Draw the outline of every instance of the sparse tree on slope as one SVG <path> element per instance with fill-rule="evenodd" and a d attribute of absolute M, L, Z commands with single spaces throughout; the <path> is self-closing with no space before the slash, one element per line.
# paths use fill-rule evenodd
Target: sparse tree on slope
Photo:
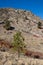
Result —
<path fill-rule="evenodd" d="M 5 23 L 4 28 L 7 30 L 9 30 L 11 26 L 10 23 L 10 22 L 7 17 L 4 21 L 4 25 Z"/>
<path fill-rule="evenodd" d="M 18 59 L 20 57 L 20 53 L 24 47 L 25 46 L 24 42 L 24 38 L 22 37 L 21 32 L 17 32 L 14 36 L 14 42 L 11 44 L 14 46 L 14 50 L 18 51 Z"/>

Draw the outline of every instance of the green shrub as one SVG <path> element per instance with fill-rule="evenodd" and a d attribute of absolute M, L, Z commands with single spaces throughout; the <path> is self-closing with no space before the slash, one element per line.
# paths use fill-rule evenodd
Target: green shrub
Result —
<path fill-rule="evenodd" d="M 18 58 L 20 56 L 20 52 L 21 52 L 25 45 L 24 43 L 24 39 L 21 34 L 22 33 L 18 31 L 14 36 L 14 40 L 12 44 L 14 46 L 14 50 L 18 51 Z"/>
<path fill-rule="evenodd" d="M 5 19 L 4 25 L 5 23 L 4 28 L 7 30 L 9 30 L 11 26 L 10 25 L 10 21 L 6 20 Z"/>
<path fill-rule="evenodd" d="M 42 23 L 40 22 L 38 22 L 38 28 L 41 29 L 41 27 Z"/>

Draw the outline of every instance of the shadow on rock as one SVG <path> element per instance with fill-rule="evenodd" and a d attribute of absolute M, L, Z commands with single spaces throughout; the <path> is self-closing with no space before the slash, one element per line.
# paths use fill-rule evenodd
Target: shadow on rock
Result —
<path fill-rule="evenodd" d="M 14 30 L 16 28 L 14 27 L 11 26 L 11 27 L 6 30 Z"/>

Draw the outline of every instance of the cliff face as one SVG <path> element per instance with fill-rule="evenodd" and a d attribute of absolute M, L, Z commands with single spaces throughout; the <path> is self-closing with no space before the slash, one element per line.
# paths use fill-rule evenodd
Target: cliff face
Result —
<path fill-rule="evenodd" d="M 39 29 L 38 26 L 38 22 L 41 22 L 42 24 L 42 28 L 43 26 L 43 22 L 40 18 L 33 14 L 29 11 L 22 10 L 18 9 L 4 8 L 1 8 L 0 11 L 0 38 L 3 39 L 7 40 L 11 42 L 12 42 L 13 38 L 13 36 L 18 30 L 22 32 L 22 36 L 23 35 L 25 39 L 25 43 L 27 44 L 27 48 L 31 50 L 38 51 L 42 52 L 43 48 L 43 29 Z M 9 30 L 9 31 L 4 28 L 3 26 L 5 21 L 3 20 L 7 19 L 12 22 L 9 24 L 11 24 L 12 30 Z"/>

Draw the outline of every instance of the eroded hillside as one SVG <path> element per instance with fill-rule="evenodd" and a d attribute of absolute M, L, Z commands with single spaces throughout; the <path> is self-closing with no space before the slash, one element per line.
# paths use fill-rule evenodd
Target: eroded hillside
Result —
<path fill-rule="evenodd" d="M 18 65 L 20 64 L 25 65 L 30 65 L 28 64 L 32 65 L 30 64 L 38 65 L 39 63 L 39 65 L 43 64 L 43 20 L 42 20 L 37 16 L 32 13 L 32 12 L 24 10 L 17 9 L 7 8 L 0 8 L 0 65 L 15 65 L 15 64 Z M 29 57 L 25 57 L 27 56 L 21 54 L 20 59 L 19 57 L 19 61 L 17 56 L 19 55 L 17 55 L 18 53 L 13 54 L 15 53 L 11 54 L 13 53 L 11 53 L 12 51 L 8 49 L 12 48 L 11 44 L 8 44 L 13 42 L 13 38 L 14 34 L 18 31 L 19 31 L 23 34 L 22 35 L 24 38 L 25 39 L 24 42 L 26 45 L 26 51 L 27 49 L 26 55 Z M 6 21 L 10 21 L 10 24 L 11 26 L 9 30 L 5 30 L 7 29 L 4 27 Z M 41 28 L 38 28 L 38 23 L 41 22 Z M 18 64 L 17 64 L 17 60 L 18 60 Z"/>
<path fill-rule="evenodd" d="M 43 51 L 43 22 L 40 18 L 33 14 L 29 11 L 22 10 L 18 9 L 4 8 L 3 8 L 1 9 L 0 10 L 0 38 L 3 39 L 7 40 L 11 42 L 12 42 L 13 38 L 13 35 L 17 32 L 15 31 L 19 31 L 18 30 L 22 32 L 22 36 L 23 35 L 25 39 L 25 43 L 27 44 L 27 48 L 31 50 L 32 50 L 36 51 L 34 50 L 38 51 L 43 52 L 42 49 Z M 7 19 L 12 22 L 10 23 L 13 29 L 11 30 L 7 30 L 3 27 L 4 25 L 5 19 Z M 42 24 L 42 29 L 39 29 L 38 26 L 38 22 L 41 22 Z"/>

